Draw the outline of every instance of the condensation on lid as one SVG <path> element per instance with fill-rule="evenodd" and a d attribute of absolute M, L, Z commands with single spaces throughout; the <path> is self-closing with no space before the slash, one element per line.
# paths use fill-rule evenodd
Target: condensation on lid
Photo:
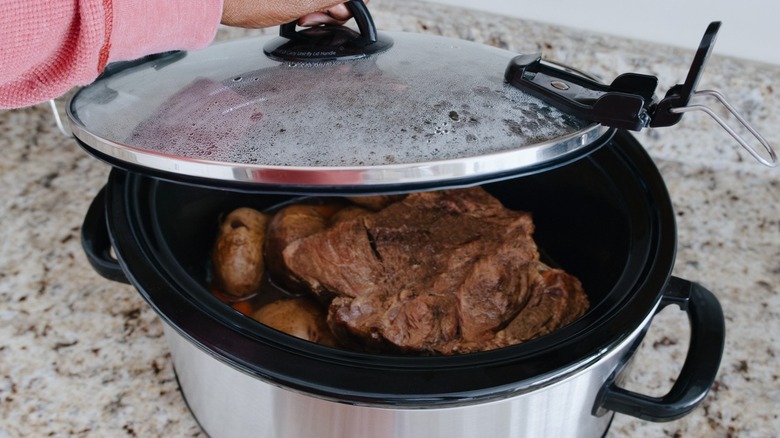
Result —
<path fill-rule="evenodd" d="M 589 124 L 564 113 L 506 84 L 502 74 L 515 53 L 470 42 L 418 34 L 388 33 L 396 43 L 389 51 L 362 60 L 326 63 L 291 63 L 269 60 L 261 51 L 266 38 L 232 41 L 187 54 L 170 63 L 150 62 L 112 74 L 81 90 L 71 102 L 69 116 L 91 138 L 130 150 L 147 152 L 170 158 L 266 166 L 325 167 L 379 166 L 448 160 L 507 152 L 565 137 L 586 128 Z"/>

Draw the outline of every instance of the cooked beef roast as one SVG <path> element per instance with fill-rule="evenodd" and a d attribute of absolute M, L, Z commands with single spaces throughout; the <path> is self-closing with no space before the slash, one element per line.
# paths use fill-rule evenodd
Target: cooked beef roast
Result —
<path fill-rule="evenodd" d="M 415 193 L 378 211 L 339 220 L 322 230 L 289 242 L 281 253 L 286 271 L 329 306 L 328 323 L 341 342 L 371 351 L 429 354 L 449 354 L 481 351 L 516 344 L 550 332 L 573 321 L 586 311 L 589 304 L 578 280 L 570 275 L 542 264 L 532 236 L 534 227 L 530 213 L 509 210 L 480 187 L 456 190 Z"/>

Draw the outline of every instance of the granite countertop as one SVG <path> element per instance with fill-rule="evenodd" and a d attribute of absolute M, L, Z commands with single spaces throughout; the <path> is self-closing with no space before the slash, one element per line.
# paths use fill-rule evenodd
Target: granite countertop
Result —
<path fill-rule="evenodd" d="M 106 180 L 109 168 L 86 153 L 57 130 L 48 105 L 0 112 L 0 345 L 0 438 L 23 436 L 203 436 L 187 408 L 178 388 L 159 318 L 132 287 L 105 280 L 92 271 L 80 247 L 79 230 L 88 205 Z M 668 423 L 652 423 L 617 414 L 609 437 L 761 437 L 776 436 L 780 430 L 778 366 L 780 347 L 780 170 L 760 166 L 705 114 L 689 114 L 676 127 L 643 131 L 637 135 L 662 172 L 675 207 L 679 242 L 674 275 L 698 282 L 714 292 L 724 307 L 727 330 L 726 349 L 715 385 L 701 405 L 687 417 Z M 379 29 L 440 34 L 490 44 L 517 52 L 542 51 L 545 58 L 559 61 L 610 81 L 618 73 L 630 71 L 658 75 L 663 90 L 684 79 L 698 41 L 691 42 L 691 49 L 679 49 L 410 0 L 372 0 L 371 7 Z M 780 145 L 780 101 L 777 94 L 780 67 L 719 56 L 716 47 L 699 87 L 723 90 L 735 105 L 773 145 Z M 638 353 L 627 387 L 652 395 L 664 394 L 679 371 L 687 349 L 688 323 L 683 312 L 668 308 L 658 316 Z M 222 29 L 219 40 L 262 32 Z"/>

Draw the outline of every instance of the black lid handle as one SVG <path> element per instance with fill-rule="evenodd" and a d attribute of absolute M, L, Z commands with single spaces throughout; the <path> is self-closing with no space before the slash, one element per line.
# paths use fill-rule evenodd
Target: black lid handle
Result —
<path fill-rule="evenodd" d="M 392 39 L 378 32 L 366 5 L 362 0 L 353 0 L 345 3 L 358 26 L 359 33 L 345 26 L 319 26 L 297 31 L 297 20 L 281 25 L 279 33 L 280 37 L 273 40 L 264 47 L 265 54 L 274 60 L 293 62 L 323 62 L 361 59 L 385 51 L 393 45 Z"/>
<path fill-rule="evenodd" d="M 361 36 L 366 40 L 372 42 L 376 42 L 378 38 L 376 27 L 365 3 L 361 0 L 352 0 L 345 3 L 345 5 L 350 11 L 360 31 Z M 293 39 L 297 36 L 297 20 L 281 25 L 279 35 L 284 38 Z"/>

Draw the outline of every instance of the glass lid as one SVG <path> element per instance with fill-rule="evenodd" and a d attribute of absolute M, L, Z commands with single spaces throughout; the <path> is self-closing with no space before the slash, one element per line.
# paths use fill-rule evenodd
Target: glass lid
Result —
<path fill-rule="evenodd" d="M 376 34 L 370 50 L 349 51 L 343 56 L 327 48 L 290 48 L 288 43 L 296 37 L 263 37 L 232 41 L 193 52 L 172 52 L 110 67 L 97 81 L 77 92 L 67 110 L 73 133 L 89 151 L 119 167 L 206 180 L 293 187 L 368 187 L 447 184 L 531 172 L 572 159 L 605 137 L 610 128 L 566 114 L 506 82 L 504 72 L 516 53 L 462 40 L 418 34 L 389 32 Z M 341 26 L 339 31 L 363 41 L 363 34 Z M 345 47 L 342 37 L 330 35 L 327 44 Z"/>

